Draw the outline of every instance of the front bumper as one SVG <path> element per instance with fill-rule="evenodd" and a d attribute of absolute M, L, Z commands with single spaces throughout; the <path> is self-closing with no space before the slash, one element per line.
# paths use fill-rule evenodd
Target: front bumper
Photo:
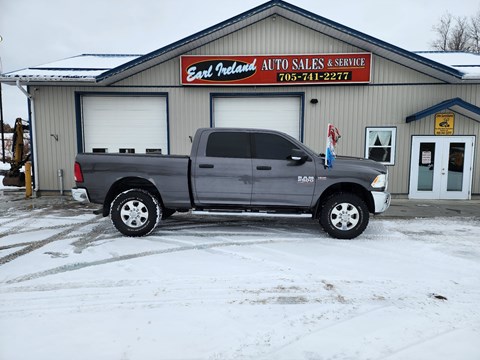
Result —
<path fill-rule="evenodd" d="M 373 197 L 374 203 L 374 213 L 377 214 L 381 213 L 385 211 L 389 208 L 391 200 L 391 196 L 389 192 L 372 191 L 371 193 Z"/>
<path fill-rule="evenodd" d="M 72 188 L 71 191 L 73 199 L 80 202 L 90 202 L 88 195 L 87 190 L 83 188 Z"/>

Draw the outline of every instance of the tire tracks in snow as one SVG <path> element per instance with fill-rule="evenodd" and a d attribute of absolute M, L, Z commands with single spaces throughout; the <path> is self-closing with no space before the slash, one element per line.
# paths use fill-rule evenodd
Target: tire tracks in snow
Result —
<path fill-rule="evenodd" d="M 16 217 L 5 217 L 10 220 L 0 223 L 0 226 L 4 226 L 13 223 L 17 223 L 7 230 L 0 233 L 0 238 L 2 238 L 11 235 L 12 233 L 16 234 L 24 232 L 31 231 L 31 229 L 27 230 L 23 230 L 25 225 L 27 225 L 33 221 L 37 218 L 41 217 L 43 214 L 38 213 L 34 214 L 29 213 L 29 214 L 24 215 Z"/>
<path fill-rule="evenodd" d="M 183 251 L 215 249 L 238 246 L 264 245 L 273 243 L 295 241 L 295 237 L 291 238 L 286 230 L 262 226 L 264 221 L 250 221 L 231 219 L 221 224 L 225 226 L 229 227 L 228 235 L 252 235 L 257 239 L 249 240 L 225 241 L 200 244 L 194 244 L 190 241 L 182 241 L 179 246 L 161 250 L 148 251 L 139 253 L 122 255 L 111 258 L 88 262 L 79 262 L 17 277 L 6 282 L 10 284 L 17 283 L 60 273 L 77 270 L 89 267 L 144 257 Z M 61 225 L 37 228 L 26 232 L 66 228 L 62 231 L 43 240 L 19 243 L 2 246 L 0 250 L 12 249 L 16 247 L 23 247 L 22 249 L 0 258 L 0 266 L 5 264 L 34 251 L 52 242 L 73 238 L 77 239 L 71 244 L 75 247 L 75 253 L 80 253 L 95 242 L 99 240 L 113 239 L 115 237 L 103 237 L 106 227 L 101 221 L 90 231 L 82 235 L 70 235 L 75 231 L 87 225 L 97 222 L 102 217 L 99 215 L 89 220 L 73 225 Z M 178 234 L 180 232 L 183 237 L 220 238 L 225 235 L 225 229 L 215 230 L 219 224 L 209 218 L 201 218 L 197 221 L 187 218 L 160 226 L 152 235 L 159 236 L 164 243 L 169 241 L 168 236 L 174 232 Z M 270 238 L 259 240 L 258 237 L 264 237 L 266 230 L 276 235 L 275 239 Z M 236 227 L 243 227 L 247 224 L 250 231 L 236 232 Z M 199 237 L 198 227 L 209 230 L 203 231 Z M 169 242 L 177 246 L 179 242 L 177 239 Z"/>
<path fill-rule="evenodd" d="M 3 250 L 6 249 L 17 247 L 25 245 L 22 249 L 0 258 L 0 266 L 10 262 L 16 259 L 21 256 L 25 255 L 34 251 L 52 242 L 60 240 L 64 240 L 69 237 L 70 234 L 78 230 L 87 225 L 97 222 L 101 215 L 99 215 L 91 219 L 73 225 L 69 225 L 66 229 L 43 240 L 9 245 L 2 247 Z M 49 229 L 63 228 L 66 225 L 59 225 L 54 227 L 36 228 L 34 231 Z"/>
<path fill-rule="evenodd" d="M 12 284 L 19 283 L 35 279 L 66 272 L 79 270 L 90 267 L 108 264 L 122 261 L 135 259 L 150 256 L 166 254 L 185 251 L 198 250 L 203 250 L 234 246 L 247 246 L 263 244 L 269 244 L 283 242 L 291 242 L 293 239 L 268 239 L 266 240 L 236 241 L 216 243 L 207 243 L 195 245 L 189 245 L 159 250 L 149 251 L 138 253 L 123 255 L 111 258 L 87 262 L 79 262 L 60 266 L 51 269 L 25 275 L 6 281 L 7 284 Z M 42 241 L 42 244 L 29 251 L 32 251 L 39 247 L 43 246 L 45 241 L 51 242 L 64 235 L 67 231 L 65 231 L 49 239 Z M 5 258 L 11 257 L 10 255 Z M 27 247 L 29 250 L 31 247 Z"/>

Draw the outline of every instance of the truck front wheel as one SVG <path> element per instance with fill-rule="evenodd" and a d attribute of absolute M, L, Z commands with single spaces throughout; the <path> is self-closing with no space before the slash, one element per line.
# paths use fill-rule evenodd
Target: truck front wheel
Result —
<path fill-rule="evenodd" d="M 348 193 L 339 193 L 331 196 L 323 203 L 320 218 L 320 223 L 326 232 L 332 237 L 340 239 L 351 239 L 356 237 L 363 233 L 369 222 L 369 214 L 368 209 L 364 201 L 356 195 Z"/>
<path fill-rule="evenodd" d="M 158 201 L 153 195 L 146 191 L 141 189 L 130 189 L 119 194 L 113 201 L 110 208 L 110 217 L 113 224 L 118 231 L 127 236 L 134 237 L 145 236 L 152 232 L 160 221 L 162 215 L 161 206 Z"/>

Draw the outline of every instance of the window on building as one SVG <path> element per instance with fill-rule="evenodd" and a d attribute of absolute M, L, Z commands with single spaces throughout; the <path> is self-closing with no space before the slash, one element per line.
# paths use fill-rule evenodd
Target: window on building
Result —
<path fill-rule="evenodd" d="M 365 157 L 382 163 L 385 165 L 394 165 L 396 144 L 395 146 L 396 138 L 396 128 L 392 127 L 372 127 L 366 129 L 366 142 Z"/>
<path fill-rule="evenodd" d="M 152 154 L 150 153 L 157 154 L 162 154 L 162 149 L 156 148 L 147 148 L 146 151 L 147 154 Z"/>
<path fill-rule="evenodd" d="M 240 158 L 251 158 L 250 143 L 250 135 L 247 133 L 223 132 L 209 134 L 206 150 L 206 157 L 217 157 Z"/>
<path fill-rule="evenodd" d="M 254 134 L 255 142 L 255 158 L 260 159 L 282 160 L 286 160 L 290 158 L 292 153 L 292 149 L 298 149 L 298 147 L 288 140 L 280 136 L 273 134 L 267 134 L 257 133 Z"/>
<path fill-rule="evenodd" d="M 106 148 L 93 148 L 92 151 L 94 153 L 107 153 L 108 151 L 108 149 Z"/>
<path fill-rule="evenodd" d="M 133 148 L 120 148 L 119 151 L 121 153 L 133 153 L 131 154 L 135 153 L 135 149 Z"/>

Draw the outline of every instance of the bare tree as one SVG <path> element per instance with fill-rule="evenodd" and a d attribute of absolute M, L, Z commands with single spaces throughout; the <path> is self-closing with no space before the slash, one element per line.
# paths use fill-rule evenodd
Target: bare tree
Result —
<path fill-rule="evenodd" d="M 443 51 L 469 51 L 479 53 L 480 51 L 480 11 L 478 11 L 476 15 L 471 16 L 470 18 L 457 16 L 453 16 L 451 13 L 447 12 L 441 17 L 438 24 L 432 27 L 433 31 L 437 34 L 437 39 L 432 42 L 431 46 L 435 49 Z"/>
<path fill-rule="evenodd" d="M 448 45 L 449 50 L 456 51 L 470 51 L 469 25 L 466 17 L 455 17 L 455 23 L 450 34 L 450 37 L 448 41 Z"/>
<path fill-rule="evenodd" d="M 435 49 L 444 51 L 448 50 L 448 43 L 450 36 L 452 21 L 453 16 L 447 11 L 440 19 L 439 24 L 433 26 L 433 31 L 437 32 L 438 38 L 432 42 L 432 47 Z"/>
<path fill-rule="evenodd" d="M 476 53 L 480 53 L 480 9 L 477 13 L 470 18 L 469 31 L 468 35 L 469 35 L 471 42 L 471 51 L 475 52 Z"/>

